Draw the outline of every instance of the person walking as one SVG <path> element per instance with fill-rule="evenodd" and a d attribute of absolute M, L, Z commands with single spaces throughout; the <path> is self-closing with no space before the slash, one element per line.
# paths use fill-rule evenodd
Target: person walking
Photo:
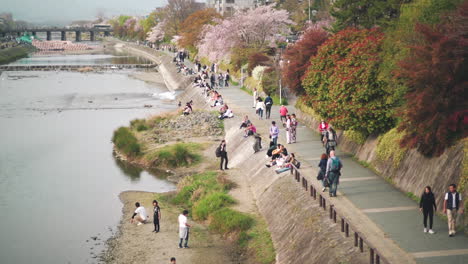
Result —
<path fill-rule="evenodd" d="M 176 258 L 175 257 L 171 257 L 170 262 L 170 264 L 176 264 Z"/>
<path fill-rule="evenodd" d="M 269 132 L 271 140 L 275 146 L 277 145 L 277 141 L 279 134 L 279 130 L 277 126 L 275 121 L 272 121 L 272 125 Z"/>
<path fill-rule="evenodd" d="M 437 211 L 434 194 L 433 194 L 430 186 L 426 186 L 424 191 L 421 197 L 419 206 L 424 218 L 423 222 L 424 226 L 424 233 L 430 232 L 428 233 L 433 234 L 436 233 L 432 230 L 433 224 L 433 219 L 434 211 Z M 429 231 L 427 228 L 427 220 L 429 217 Z"/>
<path fill-rule="evenodd" d="M 287 115 L 285 124 L 286 134 L 286 140 L 287 144 L 291 144 L 291 116 L 289 115 Z"/>
<path fill-rule="evenodd" d="M 265 107 L 265 105 L 263 101 L 260 97 L 258 97 L 256 105 L 256 110 L 258 115 L 260 119 L 263 119 L 263 114 Z"/>
<path fill-rule="evenodd" d="M 137 202 L 135 204 L 136 209 L 137 208 L 134 212 L 131 219 L 131 223 L 137 222 L 137 225 L 141 225 L 145 223 L 148 219 L 148 216 L 144 207 L 139 204 L 141 203 Z"/>
<path fill-rule="evenodd" d="M 224 165 L 224 170 L 229 170 L 228 165 L 228 159 L 226 145 L 226 141 L 224 140 L 222 140 L 220 146 L 220 159 L 221 157 L 220 166 L 220 170 L 223 170 L 223 163 Z"/>
<path fill-rule="evenodd" d="M 280 115 L 280 120 L 284 122 L 286 122 L 286 118 L 288 113 L 288 109 L 283 105 L 282 104 L 279 111 Z"/>
<path fill-rule="evenodd" d="M 269 93 L 265 99 L 265 108 L 266 106 L 265 117 L 266 119 L 270 119 L 271 109 L 273 104 L 273 100 L 270 95 Z"/>
<path fill-rule="evenodd" d="M 325 137 L 323 138 L 325 147 L 326 148 L 326 152 L 328 155 L 331 151 L 335 151 L 335 149 L 337 145 L 337 140 L 336 142 L 337 136 L 335 130 L 330 126 L 329 126 L 326 133 L 325 132 Z"/>
<path fill-rule="evenodd" d="M 317 176 L 317 180 L 321 181 L 323 188 L 322 187 L 322 192 L 324 192 L 325 191 L 327 186 L 325 177 L 327 166 L 328 157 L 327 154 L 323 153 L 321 156 L 319 164 L 318 163 L 319 171 Z"/>
<path fill-rule="evenodd" d="M 188 210 L 184 210 L 179 216 L 178 218 L 179 226 L 179 248 L 183 248 L 182 246 L 184 239 L 185 241 L 184 248 L 188 248 L 189 233 L 191 225 L 187 223 L 187 220 Z"/>
<path fill-rule="evenodd" d="M 323 120 L 321 120 L 320 125 L 319 123 L 318 130 L 319 132 L 321 137 L 321 141 L 324 142 L 324 138 L 328 129 L 329 125 Z"/>
<path fill-rule="evenodd" d="M 153 233 L 154 232 L 158 233 L 160 231 L 160 227 L 161 211 L 157 201 L 155 200 L 153 200 L 154 213 L 153 217 L 154 229 Z"/>
<path fill-rule="evenodd" d="M 253 93 L 253 108 L 256 108 L 257 104 L 258 95 L 257 88 L 254 88 Z"/>
<path fill-rule="evenodd" d="M 329 192 L 330 193 L 330 197 L 336 197 L 337 190 L 339 183 L 339 178 L 341 175 L 341 170 L 343 166 L 339 158 L 335 156 L 335 151 L 330 151 L 330 157 L 327 162 L 326 173 L 325 177 L 326 177 L 330 185 Z"/>
<path fill-rule="evenodd" d="M 453 237 L 456 233 L 456 221 L 457 215 L 458 213 L 462 214 L 463 212 L 463 207 L 461 207 L 462 203 L 462 199 L 461 194 L 456 191 L 457 186 L 455 184 L 451 184 L 450 186 L 449 184 L 449 191 L 445 194 L 444 207 L 444 213 L 447 214 L 448 221 L 449 235 L 451 237 Z"/>
<path fill-rule="evenodd" d="M 294 115 L 293 113 L 291 116 L 291 130 L 290 128 L 291 134 L 291 143 L 296 143 L 297 128 L 298 124 L 295 113 Z"/>
<path fill-rule="evenodd" d="M 225 82 L 224 86 L 227 87 L 229 87 L 230 76 L 229 69 L 225 75 Z"/>

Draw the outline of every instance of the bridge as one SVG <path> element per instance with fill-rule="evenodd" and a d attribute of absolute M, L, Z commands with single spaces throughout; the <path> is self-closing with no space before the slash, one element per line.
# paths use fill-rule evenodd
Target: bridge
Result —
<path fill-rule="evenodd" d="M 61 32 L 61 40 L 63 41 L 67 40 L 67 32 L 75 32 L 75 41 L 81 41 L 81 32 L 89 32 L 91 41 L 94 41 L 96 33 L 104 33 L 104 36 L 110 36 L 110 33 L 114 30 L 110 27 L 106 28 L 93 27 L 93 28 L 82 27 L 64 28 L 52 27 L 47 28 L 34 28 L 12 29 L 0 31 L 0 37 L 4 37 L 7 35 L 11 35 L 20 37 L 24 33 L 30 33 L 35 37 L 37 32 L 46 32 L 46 40 L 52 40 L 52 32 Z"/>

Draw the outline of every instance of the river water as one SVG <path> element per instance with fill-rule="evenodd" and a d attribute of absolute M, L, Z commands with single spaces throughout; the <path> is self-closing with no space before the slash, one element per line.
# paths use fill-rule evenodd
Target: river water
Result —
<path fill-rule="evenodd" d="M 122 205 L 118 198 L 119 193 L 126 190 L 137 190 L 159 192 L 172 190 L 176 187 L 162 177 L 124 165 L 116 161 L 112 154 L 111 134 L 117 127 L 128 124 L 131 119 L 144 117 L 174 108 L 174 102 L 164 101 L 152 95 L 166 92 L 165 87 L 151 84 L 129 77 L 130 72 L 81 73 L 51 72 L 3 72 L 0 76 L 0 208 L 1 213 L 0 228 L 0 264 L 25 263 L 98 263 L 96 256 L 103 250 L 105 241 L 115 232 L 121 217 Z M 126 59 L 104 55 L 92 55 L 41 57 L 27 58 L 14 63 L 21 64 L 60 64 L 69 63 L 78 64 L 107 63 L 115 61 L 122 63 Z M 127 57 L 132 63 L 145 60 Z M 154 105 L 146 109 L 144 105 Z"/>

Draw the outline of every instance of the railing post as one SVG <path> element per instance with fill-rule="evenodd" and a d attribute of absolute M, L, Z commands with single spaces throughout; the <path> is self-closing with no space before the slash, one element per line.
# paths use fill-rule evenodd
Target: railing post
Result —
<path fill-rule="evenodd" d="M 370 264 L 374 264 L 374 249 L 372 248 L 371 247 L 369 251 L 370 253 Z"/>
<path fill-rule="evenodd" d="M 333 205 L 330 205 L 329 208 L 329 215 L 330 219 L 333 219 Z"/>
<path fill-rule="evenodd" d="M 326 202 L 325 198 L 322 197 L 323 201 L 322 206 L 323 204 L 323 209 L 326 210 Z"/>
<path fill-rule="evenodd" d="M 314 195 L 314 189 L 313 185 L 310 185 L 310 196 L 313 197 Z"/>
<path fill-rule="evenodd" d="M 341 218 L 341 232 L 345 232 L 345 223 L 344 218 Z"/>
<path fill-rule="evenodd" d="M 323 207 L 322 195 L 319 195 L 319 203 L 320 207 Z"/>
<path fill-rule="evenodd" d="M 354 246 L 357 247 L 358 247 L 358 236 L 357 232 L 354 232 Z"/>
<path fill-rule="evenodd" d="M 345 231 L 346 237 L 349 237 L 349 225 L 347 222 L 345 226 Z"/>
<path fill-rule="evenodd" d="M 376 256 L 376 264 L 380 264 L 380 257 L 377 253 Z"/>
<path fill-rule="evenodd" d="M 333 219 L 336 224 L 337 221 L 337 214 L 335 209 L 333 209 Z"/>
<path fill-rule="evenodd" d="M 364 251 L 363 244 L 363 240 L 360 236 L 359 239 L 359 246 L 361 253 Z"/>

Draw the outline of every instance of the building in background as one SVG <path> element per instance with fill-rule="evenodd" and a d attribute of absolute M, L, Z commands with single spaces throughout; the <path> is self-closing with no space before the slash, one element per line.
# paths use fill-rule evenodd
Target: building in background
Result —
<path fill-rule="evenodd" d="M 208 7 L 216 9 L 216 11 L 223 15 L 229 15 L 234 13 L 235 11 L 240 10 L 253 8 L 273 2 L 272 0 L 207 0 L 206 4 L 207 6 Z"/>

